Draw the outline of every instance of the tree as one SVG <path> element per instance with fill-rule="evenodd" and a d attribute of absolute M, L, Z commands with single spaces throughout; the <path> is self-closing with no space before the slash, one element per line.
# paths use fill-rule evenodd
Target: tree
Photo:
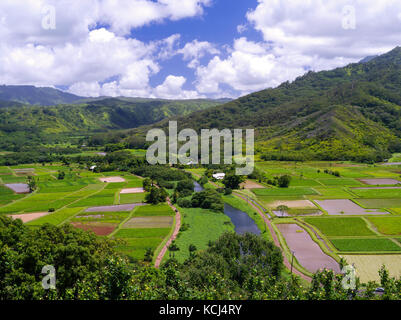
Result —
<path fill-rule="evenodd" d="M 288 188 L 290 184 L 291 180 L 291 177 L 288 175 L 283 175 L 278 178 L 278 186 L 281 188 Z"/>
<path fill-rule="evenodd" d="M 147 262 L 152 262 L 154 253 L 152 249 L 151 248 L 147 248 L 146 251 L 144 258 L 144 261 Z"/>
<path fill-rule="evenodd" d="M 148 203 L 153 204 L 155 205 L 166 201 L 168 195 L 164 188 L 151 187 L 150 192 L 146 195 L 145 200 Z"/>
<path fill-rule="evenodd" d="M 197 248 L 194 244 L 190 244 L 188 248 L 191 258 L 197 250 Z"/>
<path fill-rule="evenodd" d="M 244 176 L 237 175 L 230 173 L 232 174 L 226 174 L 222 182 L 225 186 L 227 188 L 233 190 L 239 189 L 240 188 L 240 184 L 245 181 L 245 180 Z"/>
<path fill-rule="evenodd" d="M 32 176 L 28 176 L 27 179 L 27 183 L 31 193 L 37 189 L 37 184 L 35 178 Z"/>
<path fill-rule="evenodd" d="M 203 175 L 198 181 L 198 182 L 202 187 L 206 184 L 208 183 L 208 177 L 205 175 Z"/>
<path fill-rule="evenodd" d="M 179 251 L 180 249 L 175 242 L 174 240 L 169 247 L 168 250 L 170 251 L 170 255 L 171 257 L 171 252 L 173 253 L 173 257 L 175 257 L 175 252 Z"/>
<path fill-rule="evenodd" d="M 63 171 L 59 171 L 58 174 L 58 180 L 64 180 L 65 176 L 65 172 Z"/>
<path fill-rule="evenodd" d="M 284 216 L 284 214 L 288 213 L 289 209 L 287 206 L 283 205 L 279 205 L 276 209 L 279 213 L 280 211 L 281 216 Z"/>
<path fill-rule="evenodd" d="M 147 179 L 144 179 L 142 183 L 143 185 L 143 189 L 147 192 L 149 192 L 151 188 L 153 185 L 152 180 L 149 178 L 145 178 Z"/>

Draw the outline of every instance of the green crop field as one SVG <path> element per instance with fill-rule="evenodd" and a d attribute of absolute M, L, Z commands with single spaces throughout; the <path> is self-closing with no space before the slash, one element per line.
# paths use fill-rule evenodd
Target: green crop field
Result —
<path fill-rule="evenodd" d="M 115 234 L 115 238 L 165 238 L 169 233 L 171 229 L 169 228 L 142 228 L 138 229 L 121 229 Z"/>
<path fill-rule="evenodd" d="M 331 242 L 339 251 L 344 252 L 376 252 L 397 251 L 401 251 L 401 247 L 389 239 L 332 239 Z"/>
<path fill-rule="evenodd" d="M 27 223 L 27 225 L 32 226 L 39 226 L 48 223 L 54 225 L 59 225 L 63 223 L 67 220 L 73 217 L 85 209 L 83 208 L 65 208 L 56 212 L 40 218 Z"/>
<path fill-rule="evenodd" d="M 180 233 L 176 243 L 180 250 L 175 253 L 175 258 L 179 261 L 183 261 L 189 257 L 189 252 L 188 248 L 191 244 L 195 245 L 198 250 L 203 250 L 207 248 L 209 241 L 215 241 L 225 232 L 230 231 L 234 231 L 234 228 L 229 217 L 222 213 L 218 213 L 207 210 L 196 208 L 179 208 L 183 216 L 183 223 L 188 224 L 189 228 L 185 231 Z"/>
<path fill-rule="evenodd" d="M 321 194 L 320 195 L 316 195 L 308 196 L 308 198 L 313 199 L 350 199 L 353 197 L 345 188 L 341 187 L 317 187 L 313 188 L 318 192 Z"/>
<path fill-rule="evenodd" d="M 352 217 L 348 218 L 329 218 L 318 217 L 314 218 L 303 218 L 304 221 L 314 226 L 321 231 L 324 235 L 336 237 L 337 236 L 363 236 L 376 235 L 373 231 L 368 228 L 366 222 L 361 218 L 356 218 Z"/>
<path fill-rule="evenodd" d="M 373 199 L 381 198 L 392 199 L 397 198 L 401 198 L 401 188 L 399 189 L 385 189 L 371 188 L 369 189 L 352 189 L 352 192 L 355 193 L 358 197 L 365 198 L 375 198 Z"/>
<path fill-rule="evenodd" d="M 368 217 L 370 218 L 366 218 L 371 222 L 372 222 L 379 232 L 386 235 L 401 235 L 401 217 Z"/>
<path fill-rule="evenodd" d="M 134 212 L 134 216 L 139 216 L 137 217 L 146 216 L 174 216 L 175 214 L 173 210 L 166 204 L 161 204 L 157 205 L 153 205 L 151 207 L 150 205 L 138 207 Z"/>
<path fill-rule="evenodd" d="M 293 187 L 295 188 L 280 188 L 252 189 L 252 191 L 255 195 L 260 196 L 294 196 L 309 195 L 313 195 L 318 194 L 313 189 L 309 188 L 297 187 Z"/>
<path fill-rule="evenodd" d="M 138 193 L 134 194 L 121 194 L 119 195 L 120 199 L 120 204 L 128 204 L 137 203 L 141 203 L 145 202 L 145 198 L 146 194 L 144 193 Z"/>
<path fill-rule="evenodd" d="M 362 183 L 354 179 L 348 178 L 336 178 L 332 179 L 317 179 L 320 183 L 326 186 L 362 186 Z"/>
<path fill-rule="evenodd" d="M 401 198 L 399 199 L 354 199 L 363 206 L 369 209 L 386 208 L 401 208 Z"/>

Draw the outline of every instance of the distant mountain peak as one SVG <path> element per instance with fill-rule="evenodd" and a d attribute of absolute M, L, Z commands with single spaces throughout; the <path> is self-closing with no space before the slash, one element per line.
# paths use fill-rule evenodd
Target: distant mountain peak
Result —
<path fill-rule="evenodd" d="M 16 102 L 24 104 L 48 106 L 52 105 L 74 103 L 84 98 L 53 88 L 47 87 L 37 87 L 30 85 L 0 85 L 0 100 L 12 102 Z"/>

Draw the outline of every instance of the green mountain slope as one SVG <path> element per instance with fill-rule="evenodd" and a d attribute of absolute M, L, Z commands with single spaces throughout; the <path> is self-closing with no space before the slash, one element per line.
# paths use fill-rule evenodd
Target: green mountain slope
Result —
<path fill-rule="evenodd" d="M 291 83 L 286 82 L 276 88 L 265 90 L 239 98 L 222 106 L 195 113 L 190 116 L 177 118 L 180 128 L 192 128 L 198 131 L 203 128 L 256 128 L 257 149 L 265 159 L 299 160 L 310 159 L 333 160 L 379 161 L 389 156 L 391 152 L 401 151 L 401 48 L 398 47 L 388 53 L 370 60 L 329 71 L 319 72 L 310 72 Z M 156 125 L 165 129 L 168 124 L 166 120 Z M 130 134 L 142 134 L 137 129 Z"/>
<path fill-rule="evenodd" d="M 18 102 L 23 104 L 38 105 L 47 106 L 52 105 L 74 103 L 84 98 L 68 93 L 52 88 L 45 87 L 23 86 L 10 86 L 2 85 L 0 88 L 0 100 Z"/>
<path fill-rule="evenodd" d="M 111 130 L 121 130 L 151 124 L 166 118 L 179 115 L 187 115 L 198 110 L 203 110 L 220 104 L 219 102 L 208 100 L 188 100 L 184 101 L 154 100 L 145 100 L 141 102 L 131 102 L 118 99 L 109 98 L 104 100 L 88 102 L 84 104 L 51 106 L 45 107 L 31 106 L 5 107 L 0 109 L 0 150 L 16 150 L 28 144 L 33 145 L 50 143 L 63 137 L 86 135 L 91 135 L 97 132 L 105 132 Z"/>

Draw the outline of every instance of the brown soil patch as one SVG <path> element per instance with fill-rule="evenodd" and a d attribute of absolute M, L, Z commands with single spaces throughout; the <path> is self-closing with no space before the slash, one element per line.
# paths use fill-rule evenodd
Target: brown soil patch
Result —
<path fill-rule="evenodd" d="M 174 221 L 173 217 L 167 216 L 152 216 L 148 217 L 134 217 L 124 224 L 123 228 L 131 228 L 129 229 L 136 228 L 167 228 L 171 227 Z"/>
<path fill-rule="evenodd" d="M 105 178 L 99 178 L 100 180 L 101 181 L 105 183 L 119 183 L 127 181 L 124 178 L 120 177 L 107 177 Z"/>
<path fill-rule="evenodd" d="M 121 194 L 130 194 L 143 193 L 146 191 L 142 188 L 129 188 L 125 189 L 122 189 L 120 193 Z"/>
<path fill-rule="evenodd" d="M 266 187 L 254 181 L 250 180 L 247 180 L 241 184 L 241 188 L 244 187 L 246 189 L 262 189 L 266 188 Z"/>
<path fill-rule="evenodd" d="M 10 215 L 11 218 L 15 220 L 17 219 L 21 219 L 23 223 L 26 223 L 37 219 L 47 215 L 50 213 L 48 212 L 42 212 L 38 213 L 21 214 L 15 215 Z"/>
<path fill-rule="evenodd" d="M 115 230 L 116 226 L 116 225 L 111 224 L 91 223 L 85 223 L 76 222 L 72 223 L 72 225 L 77 228 L 81 229 L 85 231 L 91 231 L 95 233 L 96 235 L 101 236 L 105 236 L 109 235 Z"/>
<path fill-rule="evenodd" d="M 316 242 L 314 242 L 308 233 L 302 228 L 295 224 L 278 224 L 277 227 L 283 235 L 290 250 L 295 253 L 295 257 L 300 264 L 306 269 L 311 272 L 316 272 L 320 269 L 326 268 L 332 270 L 337 273 L 340 273 L 339 265 L 336 260 L 324 253 Z"/>

